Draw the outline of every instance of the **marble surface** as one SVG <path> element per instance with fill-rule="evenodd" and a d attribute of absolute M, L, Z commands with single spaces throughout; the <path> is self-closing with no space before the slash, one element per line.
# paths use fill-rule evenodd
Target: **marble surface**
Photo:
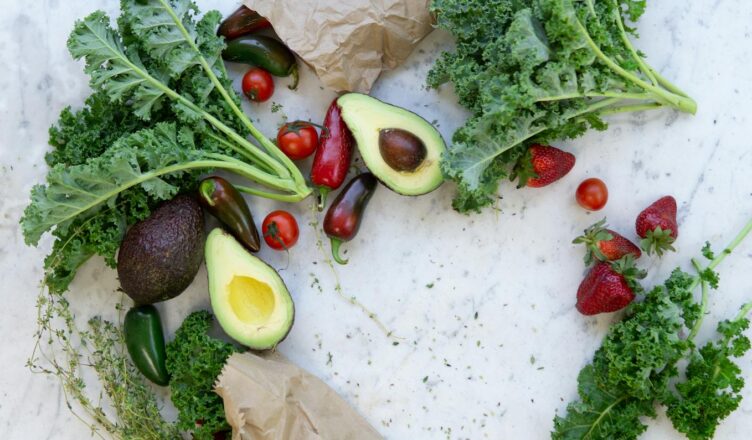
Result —
<path fill-rule="evenodd" d="M 707 0 L 688 2 L 652 2 L 639 26 L 641 47 L 653 65 L 697 99 L 700 108 L 696 118 L 667 111 L 612 118 L 610 130 L 563 144 L 577 155 L 577 165 L 568 177 L 545 190 L 502 188 L 501 210 L 474 216 L 459 215 L 449 208 L 453 189 L 450 184 L 425 197 L 409 199 L 380 188 L 373 199 L 358 238 L 346 246 L 351 263 L 336 270 L 345 296 L 355 296 L 401 338 L 396 346 L 363 313 L 335 294 L 335 278 L 318 247 L 309 203 L 290 207 L 302 224 L 301 239 L 289 256 L 264 249 L 260 256 L 280 270 L 296 299 L 296 325 L 279 350 L 335 388 L 388 439 L 546 439 L 554 417 L 576 394 L 576 373 L 591 357 L 614 316 L 586 318 L 574 311 L 574 295 L 582 274 L 581 251 L 569 243 L 580 230 L 605 214 L 614 228 L 631 235 L 634 216 L 645 205 L 663 194 L 672 193 L 680 203 L 680 254 L 642 262 L 651 271 L 647 283 L 660 282 L 675 265 L 686 267 L 706 239 L 724 245 L 752 213 L 752 151 L 749 144 L 752 85 L 748 64 L 752 56 L 752 8 L 747 0 Z M 32 347 L 41 264 L 50 244 L 46 239 L 38 249 L 25 247 L 17 225 L 31 185 L 43 179 L 47 129 L 64 106 L 80 106 L 89 89 L 80 64 L 70 59 L 64 44 L 74 20 L 99 7 L 114 13 L 118 6 L 115 0 L 25 2 L 0 0 L 0 176 L 0 277 L 3 281 L 0 332 L 4 343 L 0 371 L 0 436 L 4 439 L 82 439 L 90 433 L 67 409 L 56 381 L 31 374 L 24 365 Z M 373 93 L 378 97 L 413 110 L 436 122 L 447 139 L 464 118 L 449 87 L 439 93 L 422 88 L 425 73 L 438 52 L 451 44 L 447 34 L 436 32 L 423 42 L 404 67 L 383 76 Z M 283 104 L 283 110 L 271 114 L 269 105 L 245 106 L 264 132 L 271 134 L 284 118 L 321 120 L 333 93 L 322 89 L 313 75 L 305 71 L 300 92 L 293 93 L 280 85 L 273 101 Z M 708 324 L 699 337 L 708 337 L 716 320 L 733 314 L 741 303 L 752 298 L 752 241 L 722 266 L 722 289 L 712 295 Z M 69 296 L 80 318 L 109 313 L 119 298 L 115 273 L 96 258 L 82 268 Z M 204 269 L 183 296 L 159 306 L 170 334 L 189 311 L 209 307 Z M 612 198 L 601 214 L 589 215 L 573 202 L 576 184 L 589 175 L 606 180 Z M 744 438 L 752 429 L 752 388 L 746 387 L 741 407 L 718 428 L 717 439 Z M 680 439 L 662 414 L 643 437 L 650 439 Z M 226 13 L 235 8 L 235 1 L 210 2 L 198 1 L 203 10 L 214 6 Z M 258 218 L 274 204 L 252 200 Z M 740 360 L 745 371 L 752 375 L 752 356 Z"/>

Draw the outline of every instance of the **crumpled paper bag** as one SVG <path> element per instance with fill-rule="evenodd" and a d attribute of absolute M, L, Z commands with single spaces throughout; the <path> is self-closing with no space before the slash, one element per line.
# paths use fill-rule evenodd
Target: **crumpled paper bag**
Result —
<path fill-rule="evenodd" d="M 233 354 L 225 365 L 214 389 L 223 398 L 226 417 L 233 429 L 232 440 L 378 440 L 383 439 L 372 427 L 331 388 L 311 374 L 288 362 L 280 354 L 272 354 L 265 358 L 249 353 Z"/>
<path fill-rule="evenodd" d="M 279 37 L 301 58 L 312 67 L 325 85 L 337 91 L 353 91 L 368 93 L 382 70 L 395 68 L 407 58 L 416 44 L 432 30 L 432 18 L 428 8 L 431 0 L 244 0 L 245 5 L 270 21 Z"/>

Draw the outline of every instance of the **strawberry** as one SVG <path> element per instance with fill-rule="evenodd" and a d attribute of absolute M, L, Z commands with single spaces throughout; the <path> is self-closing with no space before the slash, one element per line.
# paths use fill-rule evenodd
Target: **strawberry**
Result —
<path fill-rule="evenodd" d="M 574 167 L 576 159 L 574 155 L 554 147 L 535 144 L 529 148 L 527 153 L 520 160 L 515 168 L 512 179 L 519 178 L 519 182 L 518 187 L 526 186 L 537 188 L 546 186 L 558 180 L 564 176 Z"/>
<path fill-rule="evenodd" d="M 636 220 L 636 232 L 642 239 L 640 243 L 643 250 L 649 254 L 654 251 L 660 256 L 667 250 L 676 251 L 672 245 L 678 235 L 678 227 L 676 218 L 677 208 L 676 200 L 671 196 L 664 196 L 653 203 L 640 213 Z"/>
<path fill-rule="evenodd" d="M 642 290 L 636 280 L 645 277 L 645 272 L 636 268 L 634 264 L 634 259 L 630 254 L 614 262 L 599 262 L 590 269 L 578 288 L 576 308 L 581 313 L 588 316 L 603 313 L 609 313 L 622 309 L 634 300 L 635 293 Z"/>
<path fill-rule="evenodd" d="M 626 238 L 613 230 L 607 228 L 605 217 L 604 219 L 587 228 L 582 236 L 576 238 L 572 243 L 579 244 L 586 244 L 587 252 L 584 258 L 585 263 L 588 267 L 595 261 L 612 261 L 617 260 L 627 255 L 631 255 L 636 259 L 641 256 L 641 251 L 636 245 Z"/>

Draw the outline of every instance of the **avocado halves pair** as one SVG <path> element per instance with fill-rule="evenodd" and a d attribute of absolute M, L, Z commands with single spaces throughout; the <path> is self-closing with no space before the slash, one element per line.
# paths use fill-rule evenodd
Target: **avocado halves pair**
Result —
<path fill-rule="evenodd" d="M 250 251 L 257 253 L 260 249 L 260 237 L 248 205 L 243 197 L 231 183 L 219 176 L 212 176 L 201 181 L 198 191 L 200 204 L 211 214 L 218 219 L 239 242 Z"/>

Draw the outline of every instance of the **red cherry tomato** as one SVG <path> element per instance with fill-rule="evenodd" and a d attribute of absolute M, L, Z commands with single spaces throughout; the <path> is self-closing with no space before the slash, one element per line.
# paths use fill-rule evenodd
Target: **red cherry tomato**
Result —
<path fill-rule="evenodd" d="M 578 204 L 586 210 L 595 211 L 602 209 L 606 204 L 608 200 L 608 190 L 606 184 L 601 180 L 597 178 L 588 178 L 579 185 L 576 191 L 576 199 Z"/>
<path fill-rule="evenodd" d="M 242 80 L 242 91 L 251 101 L 258 102 L 263 102 L 269 99 L 272 95 L 274 91 L 274 82 L 272 76 L 266 71 L 257 67 L 253 67 L 244 76 Z"/>
<path fill-rule="evenodd" d="M 277 145 L 290 159 L 297 160 L 303 159 L 311 155 L 316 149 L 318 145 L 318 135 L 316 129 L 312 124 L 302 121 L 297 121 L 283 125 L 279 130 L 277 137 Z"/>
<path fill-rule="evenodd" d="M 262 223 L 262 232 L 265 240 L 269 247 L 278 250 L 283 250 L 291 248 L 297 241 L 299 237 L 299 230 L 297 222 L 293 216 L 288 212 L 281 210 L 277 210 L 268 214 Z"/>

